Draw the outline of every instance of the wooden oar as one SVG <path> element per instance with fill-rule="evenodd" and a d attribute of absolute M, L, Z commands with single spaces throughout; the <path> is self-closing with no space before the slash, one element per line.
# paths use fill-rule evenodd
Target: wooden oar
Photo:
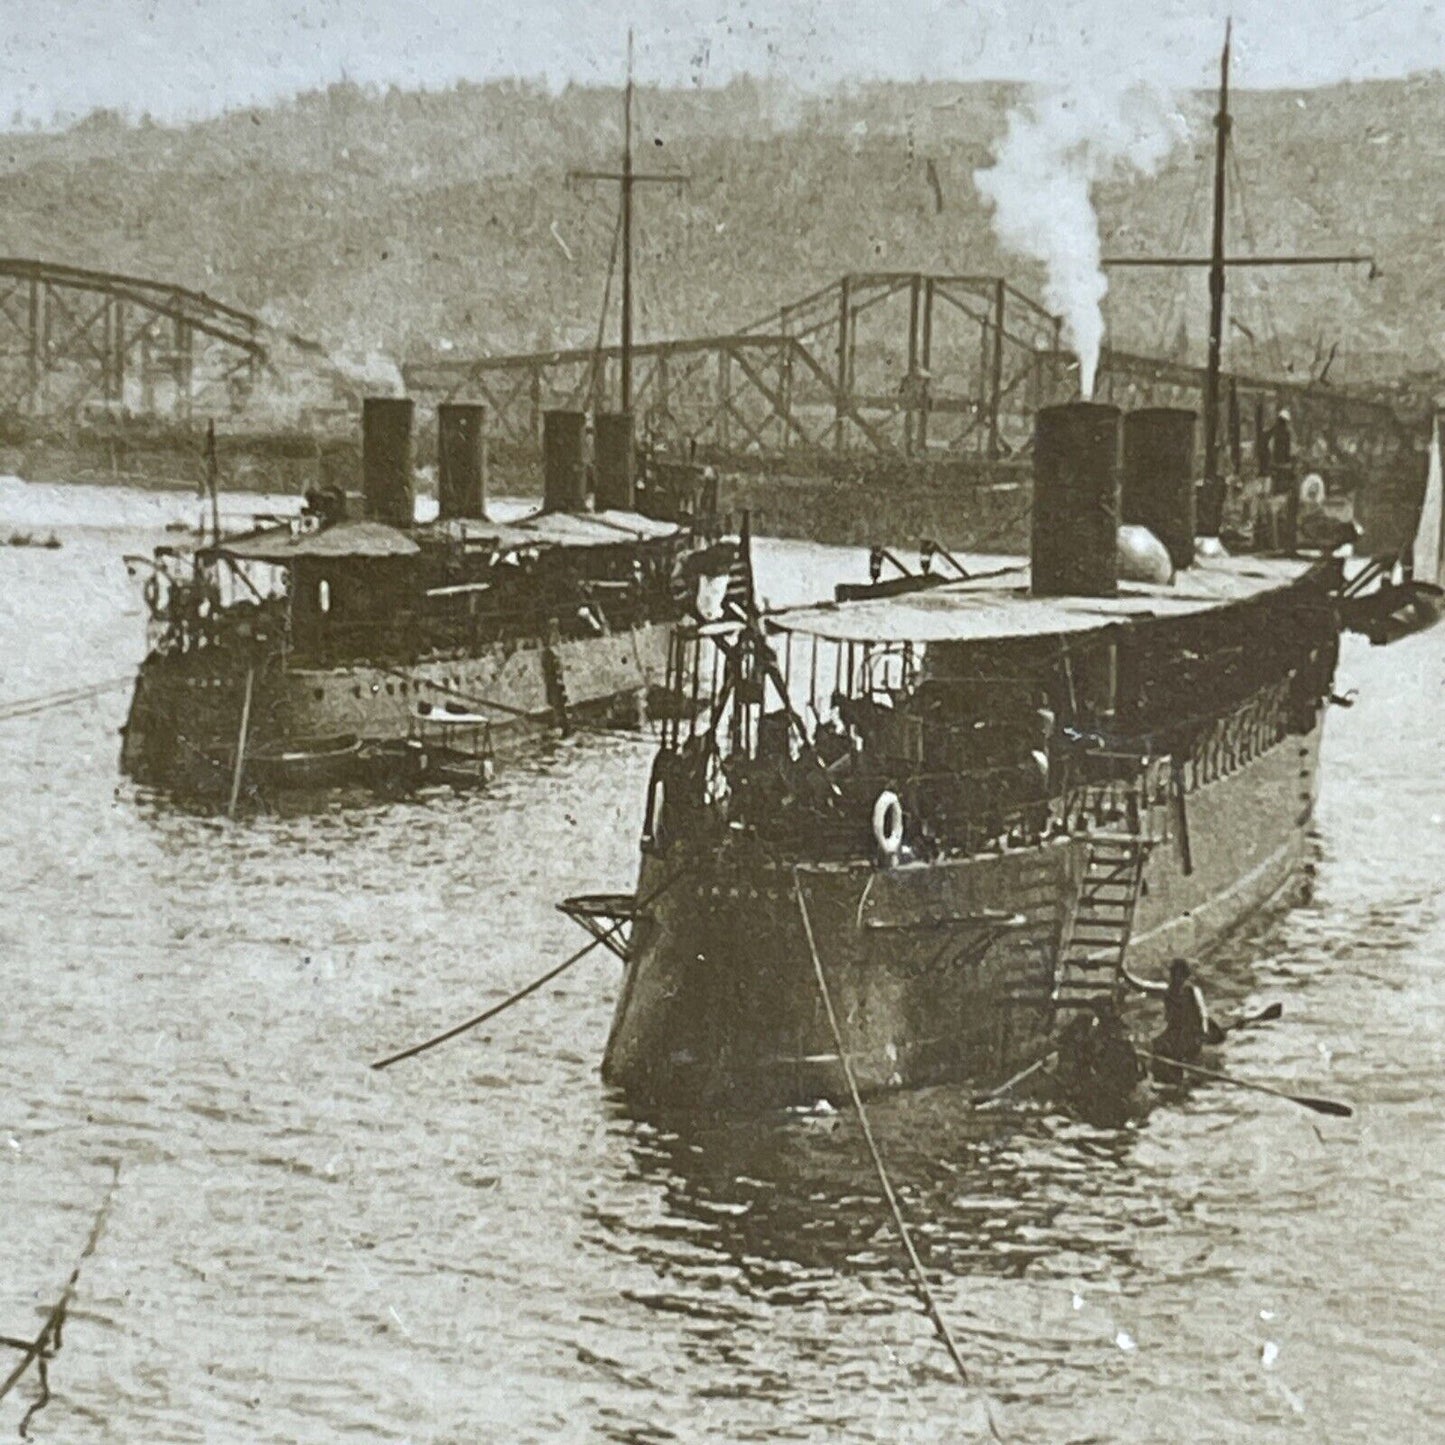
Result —
<path fill-rule="evenodd" d="M 1354 1110 L 1344 1103 L 1314 1096 L 1293 1094 L 1274 1087 L 1165 1057 L 1140 1048 L 1140 1057 L 1204 1078 L 1281 1098 L 1321 1114 L 1344 1118 L 1353 1117 Z"/>
<path fill-rule="evenodd" d="M 973 1097 L 972 1104 L 975 1108 L 985 1107 L 994 1102 L 1039 1072 L 1046 1071 L 1046 1066 L 1058 1055 L 1056 1049 L 1046 1054 L 993 1089 Z M 1234 1020 L 1219 1027 L 1219 1038 L 1210 1042 L 1219 1042 L 1230 1032 L 1258 1024 L 1277 1020 L 1282 1017 L 1282 1003 L 1276 1002 L 1267 1006 L 1255 1014 Z"/>
<path fill-rule="evenodd" d="M 1274 1002 L 1255 1014 L 1235 1019 L 1222 1025 L 1211 1019 L 1205 1042 L 1212 1045 L 1223 1043 L 1228 1034 L 1259 1024 L 1278 1020 L 1282 1015 L 1283 1010 L 1281 1002 Z"/>
<path fill-rule="evenodd" d="M 1282 1003 L 1276 1001 L 1262 1009 L 1258 1013 L 1234 1020 L 1223 1026 L 1227 1032 L 1265 1022 L 1276 1021 L 1282 1017 L 1283 1009 Z"/>
<path fill-rule="evenodd" d="M 980 1108 L 998 1100 L 1015 1087 L 1045 1068 L 1049 1061 L 1056 1057 L 1058 1051 L 1055 1049 L 1046 1054 L 992 1090 L 975 1096 L 972 1101 L 973 1107 Z"/>

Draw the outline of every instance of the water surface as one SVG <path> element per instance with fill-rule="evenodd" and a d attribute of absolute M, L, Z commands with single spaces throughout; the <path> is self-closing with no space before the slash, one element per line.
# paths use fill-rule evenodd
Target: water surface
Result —
<path fill-rule="evenodd" d="M 33 1438 L 60 1441 L 932 1441 L 968 1438 L 983 1425 L 977 1393 L 961 1389 L 909 1290 L 899 1247 L 852 1120 L 777 1116 L 668 1130 L 631 1121 L 597 1076 L 620 966 L 600 952 L 485 1030 L 380 1075 L 367 1061 L 481 1009 L 575 947 L 580 936 L 553 906 L 565 893 L 630 887 L 649 750 L 645 737 L 581 737 L 540 750 L 488 793 L 225 822 L 138 795 L 115 771 L 123 691 L 94 702 L 0 725 L 0 961 L 0 1334 L 31 1333 L 70 1272 L 116 1159 L 121 1179 L 102 1244 L 88 1264 Z M 1226 1061 L 1238 1073 L 1352 1101 L 1355 1121 L 1329 1121 L 1259 1096 L 1210 1087 L 1120 1133 L 1037 1112 L 979 1120 L 946 1088 L 879 1101 L 872 1116 L 944 1309 L 1009 1438 L 1021 1441 L 1445 1439 L 1444 1314 L 1435 1259 L 1445 1226 L 1440 875 L 1445 863 L 1445 630 L 1378 651 L 1347 642 L 1339 686 L 1361 689 L 1356 707 L 1329 716 L 1313 903 L 1233 939 L 1213 968 L 1215 1000 L 1245 1008 L 1282 1000 L 1284 1021 L 1233 1039 Z M 62 552 L 0 548 L 0 703 L 125 672 L 140 656 L 144 610 L 119 555 L 149 549 L 176 506 L 151 494 L 0 487 L 0 524 L 61 525 Z M 805 594 L 840 554 L 770 546 L 759 565 L 775 601 Z M 0 1405 L 0 1430 L 12 1430 L 31 1397 L 29 1385 Z"/>

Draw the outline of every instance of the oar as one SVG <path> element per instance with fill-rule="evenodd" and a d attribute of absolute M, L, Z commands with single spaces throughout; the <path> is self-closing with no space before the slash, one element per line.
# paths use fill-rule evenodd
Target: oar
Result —
<path fill-rule="evenodd" d="M 1255 1024 L 1279 1020 L 1282 1016 L 1283 1010 L 1282 1002 L 1274 1002 L 1255 1014 L 1236 1019 L 1223 1026 L 1227 1032 L 1251 1026 Z"/>
<path fill-rule="evenodd" d="M 1275 1021 L 1282 1017 L 1283 1008 L 1281 1003 L 1275 1002 L 1254 1014 L 1235 1019 L 1225 1024 L 1220 1024 L 1213 1020 L 1209 1020 L 1209 1031 L 1205 1042 L 1212 1045 L 1222 1043 L 1228 1034 L 1258 1024 Z"/>
<path fill-rule="evenodd" d="M 1259 1083 L 1172 1059 L 1140 1049 L 1140 1057 L 1204 1078 L 1281 1098 L 1321 1114 L 1344 1118 L 1353 1117 L 1354 1110 L 1344 1103 L 1319 1097 L 1293 1094 L 1266 1084 Z"/>
<path fill-rule="evenodd" d="M 1046 1054 L 992 1090 L 975 1096 L 972 1101 L 973 1107 L 980 1108 L 997 1101 L 1005 1094 L 1038 1072 L 1045 1069 L 1046 1065 L 1057 1055 L 1057 1048 Z"/>

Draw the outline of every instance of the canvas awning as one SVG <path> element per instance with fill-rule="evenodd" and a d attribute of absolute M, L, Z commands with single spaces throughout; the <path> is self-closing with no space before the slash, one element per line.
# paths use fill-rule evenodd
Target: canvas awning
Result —
<path fill-rule="evenodd" d="M 213 553 L 243 561 L 258 561 L 282 566 L 301 558 L 398 558 L 418 555 L 420 550 L 416 542 L 404 532 L 378 521 L 358 520 L 341 522 L 313 530 L 293 530 L 288 527 L 271 528 L 240 537 L 227 539 L 210 549 Z"/>

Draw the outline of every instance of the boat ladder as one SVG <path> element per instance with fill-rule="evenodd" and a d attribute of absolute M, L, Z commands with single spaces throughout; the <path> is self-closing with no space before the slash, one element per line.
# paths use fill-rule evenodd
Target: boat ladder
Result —
<path fill-rule="evenodd" d="M 1056 1009 L 1089 1009 L 1100 999 L 1111 995 L 1122 975 L 1139 897 L 1144 865 L 1151 845 L 1148 839 L 1133 833 L 1095 833 L 1088 838 L 1088 859 L 1073 917 L 1063 937 L 1052 1000 Z"/>

